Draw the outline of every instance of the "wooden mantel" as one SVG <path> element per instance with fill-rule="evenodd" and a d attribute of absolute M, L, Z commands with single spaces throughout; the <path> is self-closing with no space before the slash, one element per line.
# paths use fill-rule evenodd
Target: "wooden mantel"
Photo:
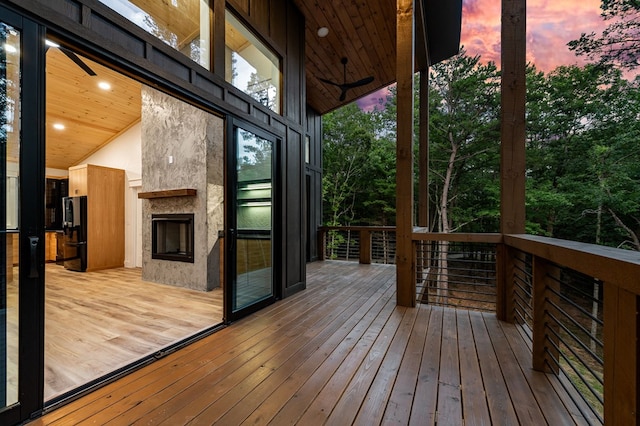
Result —
<path fill-rule="evenodd" d="M 190 188 L 184 188 L 180 189 L 164 190 L 156 191 L 142 192 L 138 193 L 138 199 L 144 199 L 167 198 L 173 197 L 196 196 L 198 190 Z"/>

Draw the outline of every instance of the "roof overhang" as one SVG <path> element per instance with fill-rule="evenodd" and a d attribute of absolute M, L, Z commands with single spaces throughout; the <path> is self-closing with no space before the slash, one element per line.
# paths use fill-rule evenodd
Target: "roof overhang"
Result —
<path fill-rule="evenodd" d="M 396 0 L 372 0 L 365 2 L 357 2 L 341 0 L 326 1 L 308 0 L 292 0 L 305 17 L 305 56 L 307 104 L 316 112 L 324 114 L 336 108 L 370 94 L 395 82 L 396 78 Z M 416 71 L 423 70 L 429 66 L 457 54 L 459 50 L 462 8 L 462 0 L 416 0 L 415 5 L 415 61 Z M 375 80 L 367 85 L 349 90 L 344 101 L 339 101 L 340 91 L 338 87 L 321 82 L 320 78 L 343 83 L 343 68 L 340 60 L 344 57 L 348 58 L 347 81 L 355 81 L 371 75 Z M 318 35 L 317 30 L 322 27 L 329 28 L 329 34 L 323 38 Z"/>

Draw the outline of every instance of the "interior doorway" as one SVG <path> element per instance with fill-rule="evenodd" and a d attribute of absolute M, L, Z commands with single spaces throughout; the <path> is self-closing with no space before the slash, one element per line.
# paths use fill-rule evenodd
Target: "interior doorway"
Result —
<path fill-rule="evenodd" d="M 67 188 L 50 196 L 51 215 L 59 220 L 51 221 L 46 231 L 45 298 L 45 350 L 44 399 L 46 404 L 51 405 L 79 391 L 100 383 L 104 378 L 125 370 L 137 363 L 151 358 L 197 334 L 206 332 L 222 322 L 223 314 L 222 287 L 202 291 L 143 279 L 145 227 L 150 225 L 143 216 L 143 203 L 151 202 L 137 198 L 142 189 L 142 140 L 145 136 L 145 123 L 142 114 L 145 85 L 81 54 L 55 40 L 48 40 L 46 58 L 46 172 L 48 181 Z M 70 231 L 63 203 L 64 197 L 86 197 L 86 269 L 66 267 L 70 257 L 80 256 L 78 251 L 61 250 Z M 122 202 L 101 202 L 102 197 L 115 197 Z M 112 221 L 111 216 L 123 217 L 121 222 Z M 122 175 L 122 181 L 113 180 L 115 175 Z M 179 207 L 180 199 L 173 201 Z M 109 193 L 116 190 L 122 195 Z M 97 211 L 103 212 L 98 220 Z"/>

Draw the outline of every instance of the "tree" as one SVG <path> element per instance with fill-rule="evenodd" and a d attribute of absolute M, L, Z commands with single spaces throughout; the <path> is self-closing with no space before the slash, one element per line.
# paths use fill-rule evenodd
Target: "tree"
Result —
<path fill-rule="evenodd" d="M 640 205 L 637 141 L 640 135 L 638 82 L 629 82 L 622 78 L 619 70 L 593 65 L 560 67 L 546 76 L 532 68 L 528 71 L 527 137 L 527 232 L 592 243 L 632 248 L 637 246 Z"/>
<path fill-rule="evenodd" d="M 579 39 L 568 42 L 568 47 L 579 55 L 583 55 L 593 60 L 598 60 L 602 64 L 616 64 L 625 69 L 634 69 L 640 66 L 640 0 L 602 0 L 601 6 L 603 19 L 609 23 L 606 29 L 598 36 L 594 31 L 588 34 L 582 33 Z"/>
<path fill-rule="evenodd" d="M 493 62 L 482 66 L 479 56 L 469 57 L 463 49 L 458 55 L 433 67 L 430 74 L 430 145 L 430 185 L 433 190 L 430 196 L 434 211 L 434 231 L 444 233 L 465 230 L 469 231 L 490 232 L 497 229 L 486 229 L 497 225 L 499 204 L 499 75 Z M 445 241 L 439 244 L 437 252 L 432 255 L 431 275 L 437 277 L 436 299 L 441 303 L 447 303 L 449 267 L 449 243 Z M 481 218 L 491 219 L 486 224 L 478 223 Z"/>
<path fill-rule="evenodd" d="M 367 183 L 364 173 L 368 166 L 368 156 L 374 137 L 374 131 L 370 116 L 353 103 L 336 110 L 323 117 L 324 134 L 323 139 L 323 198 L 325 223 L 330 226 L 341 225 L 350 225 L 355 216 L 355 206 L 358 195 L 367 188 Z"/>
<path fill-rule="evenodd" d="M 479 56 L 469 58 L 464 50 L 460 54 L 449 60 L 436 65 L 432 68 L 430 82 L 430 180 L 433 190 L 431 200 L 434 207 L 434 231 L 449 232 L 464 230 L 471 232 L 495 232 L 497 228 L 499 189 L 499 74 L 493 62 L 482 66 Z M 489 218 L 492 224 L 487 226 L 474 226 L 483 218 Z"/>

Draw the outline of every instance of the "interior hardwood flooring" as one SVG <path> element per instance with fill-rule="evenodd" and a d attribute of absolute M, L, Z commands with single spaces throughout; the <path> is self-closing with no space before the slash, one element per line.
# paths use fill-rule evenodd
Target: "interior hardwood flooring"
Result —
<path fill-rule="evenodd" d="M 586 424 L 587 420 L 559 385 L 557 377 L 531 370 L 531 352 L 515 327 L 496 320 L 495 315 L 423 305 L 413 308 L 395 306 L 395 267 L 384 265 L 361 265 L 346 262 L 326 261 L 308 264 L 307 290 L 281 301 L 33 421 L 33 426 L 82 424 L 127 425 L 157 424 L 170 425 L 298 424 L 302 425 L 391 424 L 429 425 L 496 424 Z"/>
<path fill-rule="evenodd" d="M 121 268 L 82 273 L 70 271 L 59 265 L 46 264 L 45 339 L 45 401 L 129 364 L 222 321 L 222 290 L 218 289 L 208 292 L 204 292 L 143 281 L 141 277 L 141 269 Z"/>

